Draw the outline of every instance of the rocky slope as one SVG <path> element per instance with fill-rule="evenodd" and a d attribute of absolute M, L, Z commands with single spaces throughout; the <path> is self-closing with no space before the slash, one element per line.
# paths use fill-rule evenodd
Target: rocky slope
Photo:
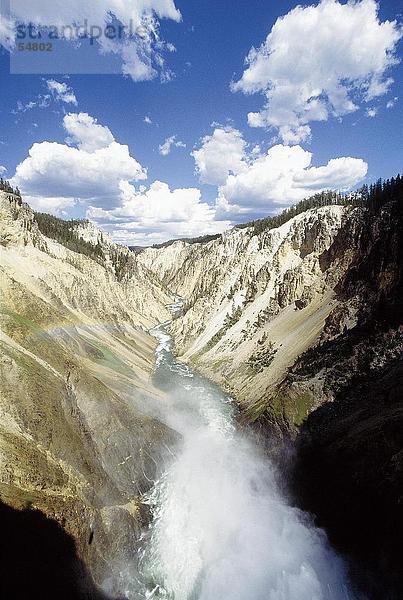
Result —
<path fill-rule="evenodd" d="M 331 393 L 333 400 L 312 413 L 304 423 L 297 438 L 296 459 L 293 474 L 293 488 L 299 503 L 314 512 L 320 525 L 326 527 L 334 544 L 354 558 L 358 567 L 358 576 L 371 598 L 397 600 L 403 596 L 403 580 L 401 566 L 403 551 L 403 230 L 403 189 L 395 202 L 387 204 L 376 214 L 368 214 L 349 270 L 335 288 L 344 310 L 355 307 L 357 325 L 303 354 L 283 384 L 286 392 L 293 386 L 308 385 L 321 373 L 325 388 Z M 333 318 L 327 325 L 331 331 L 336 323 Z"/>
<path fill-rule="evenodd" d="M 364 217 L 363 209 L 336 205 L 311 210 L 296 216 L 280 227 L 256 234 L 252 227 L 228 231 L 220 239 L 204 244 L 177 242 L 163 249 L 148 249 L 139 254 L 139 260 L 154 272 L 173 291 L 187 299 L 183 313 L 172 326 L 178 352 L 185 361 L 191 361 L 204 373 L 228 389 L 251 414 L 258 414 L 262 406 L 266 407 L 277 391 L 288 370 L 301 354 L 320 340 L 327 321 L 340 304 L 334 289 L 348 269 L 353 257 L 354 240 L 359 237 Z M 317 403 L 314 395 L 302 390 L 289 402 L 271 403 L 277 420 L 284 412 L 288 422 L 298 424 Z M 343 230 L 349 242 L 342 252 L 331 255 L 331 250 Z M 337 327 L 353 327 L 356 313 L 352 309 L 340 321 Z"/>
<path fill-rule="evenodd" d="M 155 342 L 146 332 L 149 327 L 169 317 L 165 305 L 172 299 L 151 273 L 126 250 L 103 240 L 103 259 L 97 260 L 73 251 L 41 234 L 31 210 L 25 203 L 20 208 L 1 195 L 0 200 L 1 244 L 1 281 L 2 297 L 0 375 L 2 392 L 0 402 L 0 500 L 14 508 L 35 507 L 57 520 L 75 539 L 80 557 L 88 564 L 98 583 L 111 577 L 111 590 L 118 585 L 116 578 L 121 562 L 131 560 L 136 551 L 136 539 L 144 514 L 139 498 L 155 474 L 156 464 L 163 464 L 162 447 L 174 435 L 151 415 L 153 401 L 164 401 L 151 382 Z M 126 269 L 115 273 L 117 256 L 127 256 Z"/>

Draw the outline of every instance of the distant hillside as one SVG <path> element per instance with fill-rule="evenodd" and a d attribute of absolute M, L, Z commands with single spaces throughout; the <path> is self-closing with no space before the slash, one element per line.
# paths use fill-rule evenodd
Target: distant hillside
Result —
<path fill-rule="evenodd" d="M 190 238 L 176 238 L 159 244 L 155 244 L 151 246 L 129 246 L 129 249 L 134 252 L 140 252 L 149 247 L 156 249 L 166 248 L 173 244 L 174 242 L 179 241 L 184 242 L 190 244 L 195 244 L 197 243 L 204 244 L 221 237 L 221 234 L 211 234 L 208 235 Z"/>

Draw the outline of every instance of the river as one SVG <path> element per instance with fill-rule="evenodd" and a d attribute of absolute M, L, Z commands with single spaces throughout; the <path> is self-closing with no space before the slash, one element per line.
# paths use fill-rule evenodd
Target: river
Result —
<path fill-rule="evenodd" d="M 236 409 L 231 399 L 216 386 L 176 360 L 172 352 L 172 342 L 164 324 L 151 331 L 158 340 L 154 383 L 167 394 L 168 399 L 164 417 L 165 422 L 181 435 L 181 443 L 172 452 L 170 463 L 163 475 L 154 485 L 144 501 L 150 505 L 153 519 L 149 529 L 142 537 L 139 561 L 143 592 L 131 597 L 177 600 L 344 600 L 356 598 L 350 589 L 344 563 L 331 549 L 323 532 L 313 527 L 308 515 L 289 505 L 278 489 L 273 467 L 252 440 L 236 427 Z"/>

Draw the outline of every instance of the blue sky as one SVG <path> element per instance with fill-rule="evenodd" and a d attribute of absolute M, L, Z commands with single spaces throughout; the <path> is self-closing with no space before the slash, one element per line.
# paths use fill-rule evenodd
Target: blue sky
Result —
<path fill-rule="evenodd" d="M 363 0 L 347 10 L 344 2 L 313 3 L 296 12 L 297 3 L 250 0 L 191 1 L 155 0 L 154 20 L 159 22 L 158 43 L 149 46 L 148 66 L 159 55 L 163 58 L 153 74 L 146 72 L 143 82 L 133 70 L 126 75 L 68 74 L 10 75 L 9 51 L 0 49 L 1 96 L 0 101 L 0 163 L 6 176 L 20 186 L 33 207 L 68 217 L 87 215 L 123 242 L 149 244 L 173 237 L 209 233 L 222 230 L 234 223 L 275 212 L 316 190 L 327 188 L 351 189 L 380 177 L 390 177 L 402 170 L 402 70 L 396 59 L 402 56 L 400 3 L 395 0 L 381 1 L 377 8 L 373 0 Z M 97 181 L 92 187 L 88 173 L 96 180 L 96 164 L 102 170 L 105 160 L 112 183 L 108 191 Z M 160 147 L 171 137 L 175 136 L 168 153 L 162 155 Z M 253 47 L 258 49 L 248 67 L 243 61 Z M 261 46 L 272 31 L 268 45 L 274 60 Z M 102 139 L 89 146 L 87 136 L 102 135 Z M 102 2 L 106 18 L 114 3 Z M 279 49 L 285 40 L 289 46 L 283 58 Z M 106 152 L 102 140 L 116 144 Z M 282 29 L 274 25 L 283 16 Z M 73 114 L 66 127 L 65 115 Z M 77 20 L 82 16 L 77 2 Z M 94 0 L 86 0 L 89 11 Z"/>

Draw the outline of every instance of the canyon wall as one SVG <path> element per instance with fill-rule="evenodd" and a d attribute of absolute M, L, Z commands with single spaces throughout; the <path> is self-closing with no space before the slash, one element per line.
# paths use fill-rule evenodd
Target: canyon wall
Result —
<path fill-rule="evenodd" d="M 403 595 L 403 582 L 399 560 L 403 553 L 403 522 L 401 508 L 403 473 L 402 447 L 403 415 L 403 203 L 401 179 L 386 199 L 379 198 L 376 208 L 332 206 L 309 210 L 275 229 L 258 231 L 253 227 L 233 230 L 206 244 L 176 242 L 166 248 L 145 250 L 139 257 L 172 291 L 186 298 L 184 309 L 172 325 L 179 355 L 226 388 L 239 402 L 244 422 L 251 423 L 265 438 L 295 439 L 289 489 L 296 503 L 312 513 L 339 550 L 353 559 L 353 575 L 369 598 L 396 600 Z"/>
<path fill-rule="evenodd" d="M 344 310 L 354 307 L 357 325 L 302 355 L 284 382 L 285 390 L 302 383 L 309 384 L 319 373 L 323 373 L 324 386 L 331 391 L 333 401 L 312 412 L 302 425 L 296 441 L 296 457 L 292 477 L 294 492 L 300 505 L 315 513 L 318 524 L 326 528 L 333 543 L 339 550 L 351 556 L 355 560 L 357 578 L 370 598 L 397 600 L 403 596 L 403 581 L 400 558 L 403 554 L 403 517 L 401 505 L 403 493 L 403 199 L 401 190 L 397 201 L 386 205 L 376 215 L 367 212 L 363 229 L 349 269 L 335 289 Z M 335 323 L 331 320 L 327 325 L 332 329 Z M 338 252 L 338 242 L 332 252 Z"/>
<path fill-rule="evenodd" d="M 277 398 L 278 390 L 288 371 L 303 353 L 326 337 L 337 335 L 345 328 L 352 328 L 355 323 L 355 307 L 344 310 L 335 291 L 337 285 L 348 270 L 354 255 L 354 249 L 361 234 L 364 220 L 364 209 L 336 205 L 309 210 L 293 218 L 280 227 L 256 233 L 253 227 L 231 230 L 218 239 L 205 244 L 190 244 L 179 241 L 163 249 L 148 249 L 140 253 L 139 260 L 156 274 L 173 291 L 186 299 L 183 313 L 172 325 L 177 351 L 183 360 L 192 362 L 198 369 L 233 394 L 252 420 L 257 418 L 270 407 L 274 422 L 298 425 L 325 395 L 319 377 L 312 389 L 301 388 L 292 392 L 292 398 Z M 339 252 L 331 252 L 342 236 L 346 242 Z M 334 323 L 333 330 L 328 327 L 331 319 Z"/>
<path fill-rule="evenodd" d="M 157 399 L 163 401 L 161 394 L 151 383 L 156 341 L 147 334 L 148 328 L 170 317 L 165 306 L 172 299 L 155 278 L 127 249 L 115 246 L 103 236 L 102 256 L 98 260 L 71 250 L 41 234 L 29 205 L 16 206 L 2 194 L 0 198 L 2 318 L 0 369 L 1 388 L 0 411 L 0 500 L 14 508 L 32 507 L 57 520 L 76 541 L 80 557 L 90 566 L 95 579 L 99 582 L 111 577 L 111 590 L 119 592 L 117 579 L 120 565 L 133 561 L 140 527 L 147 515 L 139 500 L 141 493 L 148 489 L 158 463 L 163 464 L 162 449 L 174 434 L 149 414 L 149 404 Z M 117 276 L 111 258 L 117 254 L 126 257 L 127 269 Z M 95 243 L 93 226 L 83 224 L 77 233 Z"/>

